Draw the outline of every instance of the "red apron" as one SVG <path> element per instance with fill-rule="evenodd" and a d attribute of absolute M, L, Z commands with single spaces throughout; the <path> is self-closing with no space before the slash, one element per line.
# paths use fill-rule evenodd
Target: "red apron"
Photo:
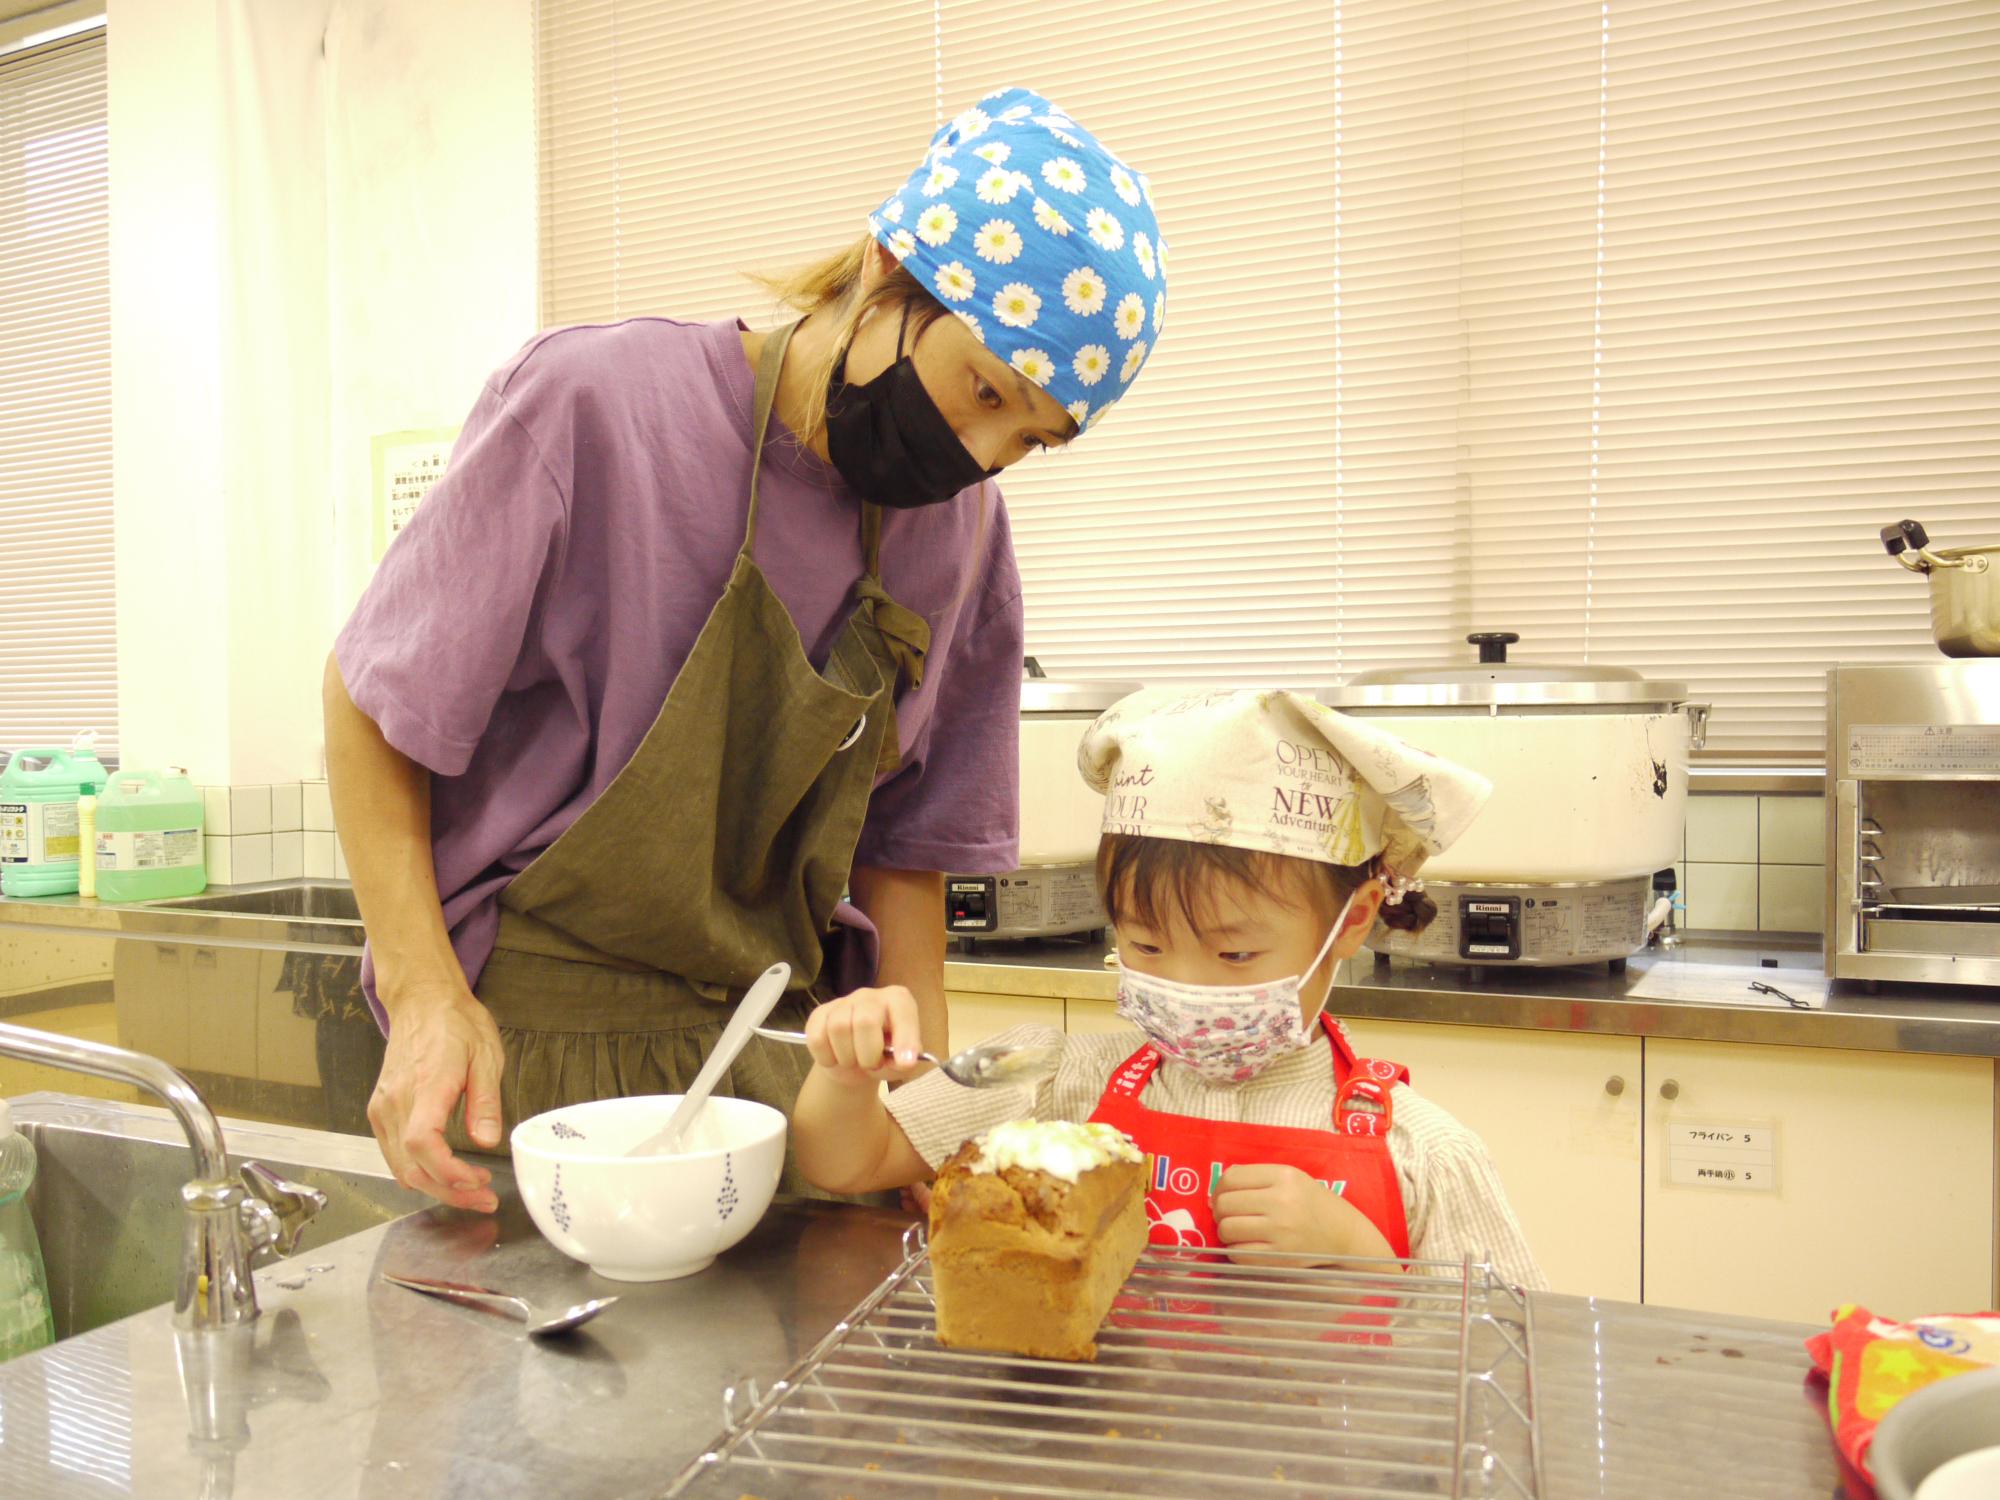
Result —
<path fill-rule="evenodd" d="M 1331 1129 L 1242 1124 L 1153 1111 L 1143 1105 L 1142 1095 L 1162 1056 L 1145 1043 L 1115 1071 L 1090 1120 L 1112 1124 L 1129 1135 L 1147 1156 L 1148 1186 L 1146 1202 L 1151 1244 L 1221 1249 L 1212 1200 L 1227 1167 L 1245 1164 L 1285 1164 L 1300 1169 L 1355 1206 L 1379 1229 L 1398 1257 L 1409 1257 L 1410 1246 L 1401 1188 L 1386 1140 L 1392 1123 L 1391 1087 L 1409 1079 L 1407 1068 L 1387 1061 L 1357 1060 L 1343 1032 L 1323 1013 L 1319 1019 L 1331 1042 L 1336 1091 Z"/>
<path fill-rule="evenodd" d="M 1300 1169 L 1357 1207 L 1383 1234 L 1397 1257 L 1408 1258 L 1410 1246 L 1402 1193 L 1387 1141 L 1392 1118 L 1390 1088 L 1408 1080 L 1408 1069 L 1391 1062 L 1356 1059 L 1343 1033 L 1323 1013 L 1320 1019 L 1332 1045 L 1336 1092 L 1331 1129 L 1252 1125 L 1157 1112 L 1144 1107 L 1142 1095 L 1162 1056 L 1146 1043 L 1116 1070 L 1090 1119 L 1111 1124 L 1128 1134 L 1147 1156 L 1148 1186 L 1146 1202 L 1151 1244 L 1221 1250 L 1212 1201 L 1224 1169 L 1241 1164 L 1286 1164 Z M 1221 1325 L 1199 1317 L 1215 1310 L 1201 1299 L 1127 1293 L 1114 1306 L 1144 1316 L 1130 1326 L 1145 1333 L 1174 1335 L 1177 1347 L 1200 1349 L 1203 1345 L 1182 1343 L 1180 1335 L 1221 1332 Z M 1387 1314 L 1348 1312 L 1337 1318 L 1347 1329 L 1322 1332 L 1321 1341 L 1387 1343 L 1387 1334 L 1354 1332 L 1354 1325 L 1378 1327 L 1390 1322 Z M 1394 1308 L 1395 1298 L 1370 1295 L 1359 1298 L 1362 1305 Z M 1199 1260 L 1220 1261 L 1222 1254 L 1204 1254 Z"/>

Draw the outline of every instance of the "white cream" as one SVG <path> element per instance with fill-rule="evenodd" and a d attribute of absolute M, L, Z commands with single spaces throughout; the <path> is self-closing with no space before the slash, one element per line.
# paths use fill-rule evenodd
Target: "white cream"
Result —
<path fill-rule="evenodd" d="M 970 1169 L 989 1174 L 1010 1168 L 1042 1171 L 1055 1178 L 1075 1184 L 1083 1173 L 1114 1161 L 1138 1162 L 1143 1158 L 1133 1142 L 1115 1127 L 1104 1123 L 1022 1120 L 995 1125 L 978 1138 L 979 1154 Z"/>

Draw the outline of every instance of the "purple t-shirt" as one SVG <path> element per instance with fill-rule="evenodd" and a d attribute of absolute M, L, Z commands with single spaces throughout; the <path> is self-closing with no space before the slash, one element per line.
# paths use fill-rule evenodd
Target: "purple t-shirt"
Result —
<path fill-rule="evenodd" d="M 397 749 L 432 772 L 432 831 L 438 887 L 457 956 L 474 985 L 494 947 L 500 891 L 592 803 L 635 753 L 727 581 L 747 524 L 753 379 L 735 321 L 701 324 L 648 318 L 545 332 L 487 381 L 467 419 L 444 476 L 396 540 L 335 645 L 349 695 Z M 933 635 L 922 686 L 897 698 L 903 767 L 875 786 L 855 857 L 858 864 L 965 873 L 1005 872 L 1017 863 L 1018 705 L 1024 631 L 1020 584 L 1004 505 L 994 485 L 965 492 L 945 504 L 884 515 L 880 570 L 890 596 L 927 619 Z M 765 456 L 755 558 L 797 626 L 813 662 L 821 667 L 854 606 L 852 585 L 862 569 L 859 499 L 832 467 L 795 443 L 774 414 Z"/>

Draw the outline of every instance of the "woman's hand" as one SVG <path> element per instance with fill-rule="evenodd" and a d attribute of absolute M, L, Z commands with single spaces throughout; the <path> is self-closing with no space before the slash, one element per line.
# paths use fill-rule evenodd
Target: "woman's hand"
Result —
<path fill-rule="evenodd" d="M 916 1057 L 922 1049 L 918 1005 L 910 990 L 900 985 L 877 989 L 862 989 L 813 1009 L 805 1026 L 809 1052 L 821 1076 L 840 1087 L 873 1089 L 883 1080 L 900 1081 L 921 1069 Z"/>
<path fill-rule="evenodd" d="M 1260 1264 L 1259 1250 L 1316 1254 L 1329 1261 L 1358 1258 L 1391 1258 L 1395 1253 L 1378 1228 L 1358 1209 L 1298 1168 L 1277 1164 L 1243 1164 L 1224 1169 L 1213 1203 L 1220 1241 L 1238 1264 Z M 1270 1264 L 1301 1264 L 1264 1260 Z"/>
<path fill-rule="evenodd" d="M 464 1096 L 467 1132 L 476 1144 L 497 1150 L 501 1135 L 500 1080 L 504 1056 L 501 1038 L 489 1012 L 462 983 L 399 994 L 391 1003 L 391 1023 L 384 1063 L 367 1110 L 372 1129 L 398 1181 L 452 1206 L 489 1213 L 498 1208 L 489 1170 L 461 1161 L 446 1144 L 445 1131 L 455 1105 Z"/>

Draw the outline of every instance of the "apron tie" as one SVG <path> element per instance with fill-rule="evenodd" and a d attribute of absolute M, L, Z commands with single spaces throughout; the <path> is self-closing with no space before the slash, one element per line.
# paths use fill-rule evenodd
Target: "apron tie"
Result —
<path fill-rule="evenodd" d="M 925 657 L 930 645 L 931 633 L 927 620 L 893 600 L 876 577 L 865 574 L 855 583 L 856 595 L 911 689 L 921 686 Z"/>

